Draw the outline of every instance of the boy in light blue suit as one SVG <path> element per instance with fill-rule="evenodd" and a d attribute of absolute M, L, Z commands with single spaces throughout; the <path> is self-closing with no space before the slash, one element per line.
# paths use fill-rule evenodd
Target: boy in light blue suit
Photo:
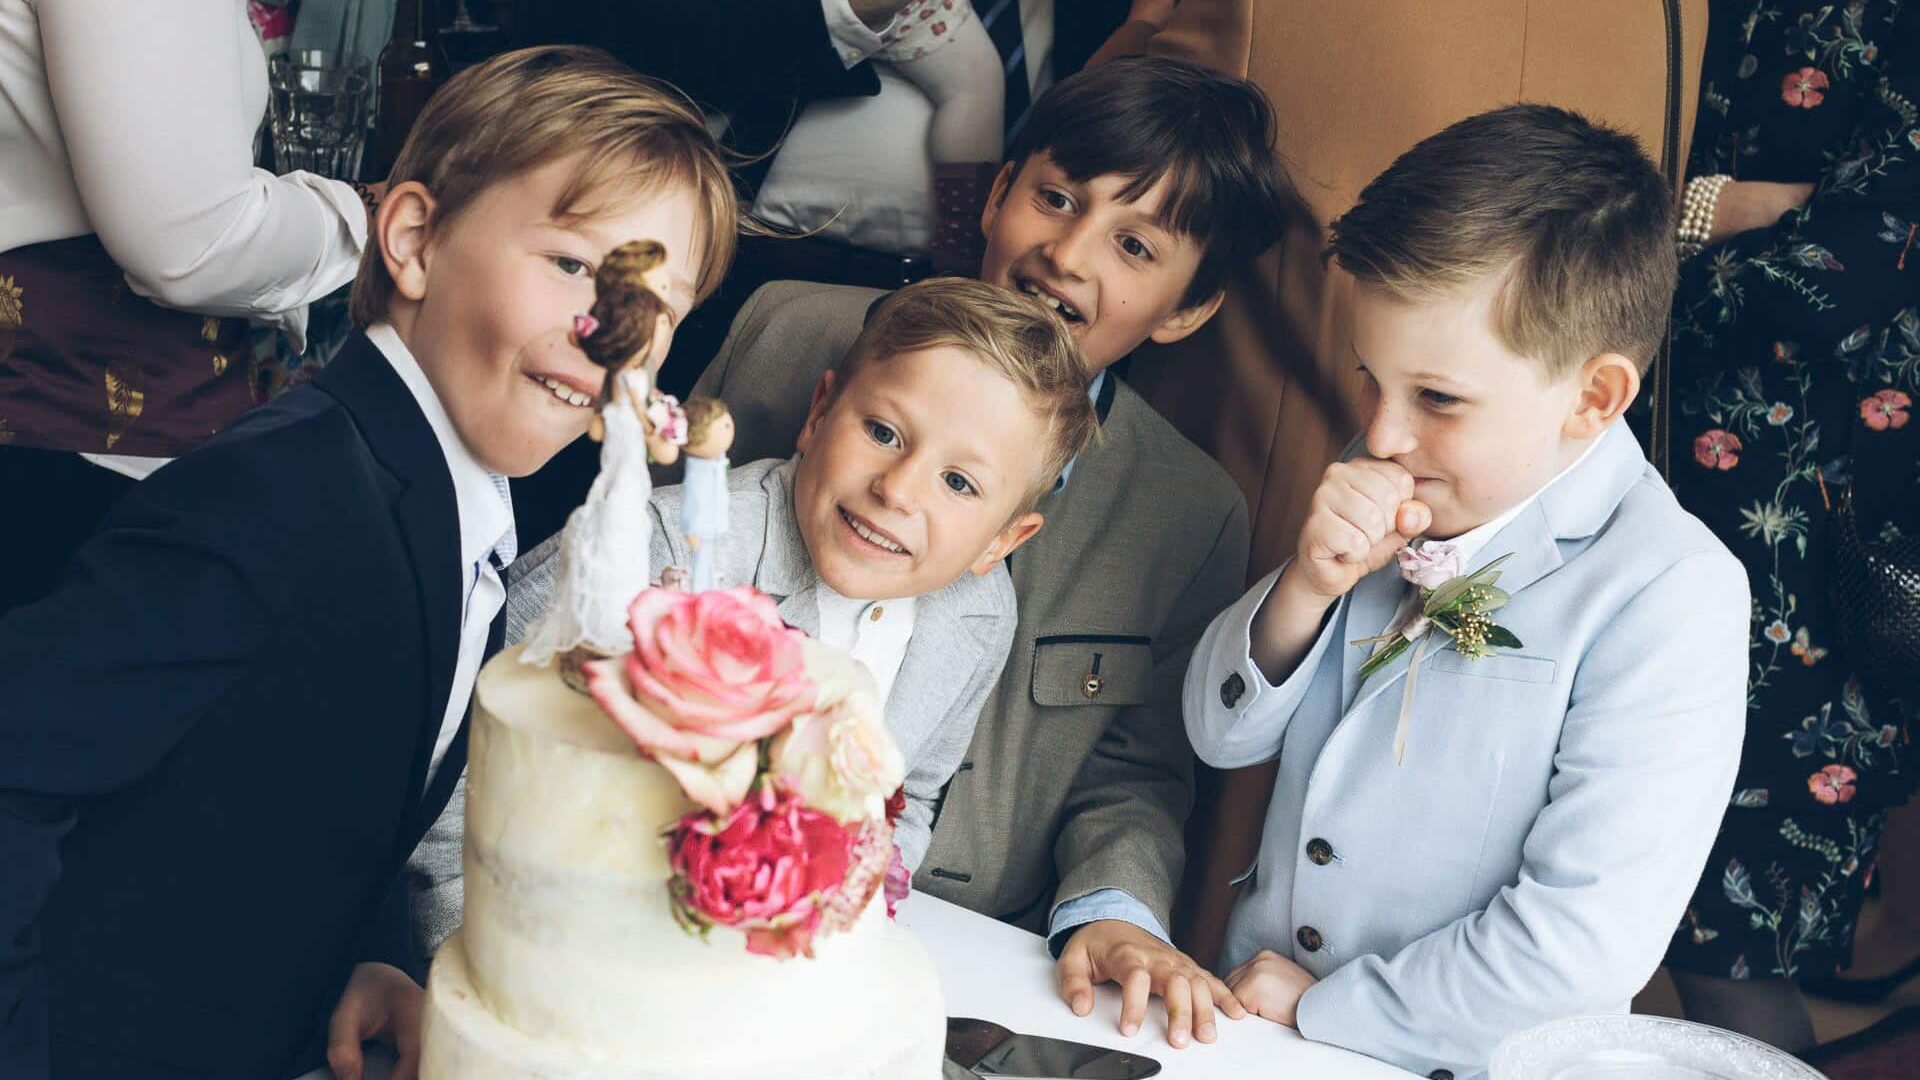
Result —
<path fill-rule="evenodd" d="M 1435 1078 L 1481 1074 L 1501 1037 L 1559 1016 L 1623 1010 L 1656 968 L 1710 848 L 1731 788 L 1744 726 L 1747 591 L 1742 568 L 1700 522 L 1682 511 L 1621 420 L 1663 335 L 1675 272 L 1673 203 L 1660 175 L 1632 140 L 1558 108 L 1514 105 L 1463 121 L 1417 145 L 1373 182 L 1334 228 L 1329 254 L 1356 278 L 1352 342 L 1367 389 L 1364 438 L 1324 475 L 1294 557 L 1213 622 L 1195 652 L 1184 690 L 1185 721 L 1199 757 L 1220 768 L 1280 759 L 1259 855 L 1230 919 L 1227 984 L 1250 1012 Z M 1446 584 L 1489 569 L 1501 576 L 1469 594 Z"/>

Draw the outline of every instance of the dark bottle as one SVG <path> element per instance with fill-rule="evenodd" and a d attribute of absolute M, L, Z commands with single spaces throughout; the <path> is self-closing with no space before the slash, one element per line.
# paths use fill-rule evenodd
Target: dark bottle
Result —
<path fill-rule="evenodd" d="M 449 77 L 450 67 L 434 19 L 433 0 L 399 0 L 396 6 L 392 33 L 378 60 L 378 103 L 371 158 L 365 175 L 372 181 L 386 180 L 414 122 L 435 90 Z"/>

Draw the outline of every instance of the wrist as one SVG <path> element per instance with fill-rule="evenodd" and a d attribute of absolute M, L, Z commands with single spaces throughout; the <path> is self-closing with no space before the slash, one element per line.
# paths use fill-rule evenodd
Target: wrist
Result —
<path fill-rule="evenodd" d="M 1679 218 L 1676 229 L 1676 245 L 1681 258 L 1688 258 L 1702 250 L 1714 235 L 1714 224 L 1721 195 L 1733 178 L 1725 173 L 1694 177 L 1686 185 L 1679 210 Z"/>

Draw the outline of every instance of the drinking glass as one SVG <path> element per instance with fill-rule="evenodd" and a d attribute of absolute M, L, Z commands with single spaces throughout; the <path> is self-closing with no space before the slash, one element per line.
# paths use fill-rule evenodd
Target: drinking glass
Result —
<path fill-rule="evenodd" d="M 271 128 L 276 164 L 281 173 L 302 169 L 328 178 L 351 181 L 357 178 L 368 119 L 370 68 L 365 58 L 332 50 L 295 50 L 274 58 L 269 74 Z"/>

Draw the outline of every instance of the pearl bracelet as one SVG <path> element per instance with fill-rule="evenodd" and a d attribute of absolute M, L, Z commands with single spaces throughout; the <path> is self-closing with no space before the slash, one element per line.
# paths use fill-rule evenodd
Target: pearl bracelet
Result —
<path fill-rule="evenodd" d="M 1704 248 L 1711 234 L 1719 196 L 1724 186 L 1733 179 L 1728 174 L 1715 174 L 1693 178 L 1686 186 L 1676 231 L 1677 247 L 1682 258 L 1690 257 Z"/>

